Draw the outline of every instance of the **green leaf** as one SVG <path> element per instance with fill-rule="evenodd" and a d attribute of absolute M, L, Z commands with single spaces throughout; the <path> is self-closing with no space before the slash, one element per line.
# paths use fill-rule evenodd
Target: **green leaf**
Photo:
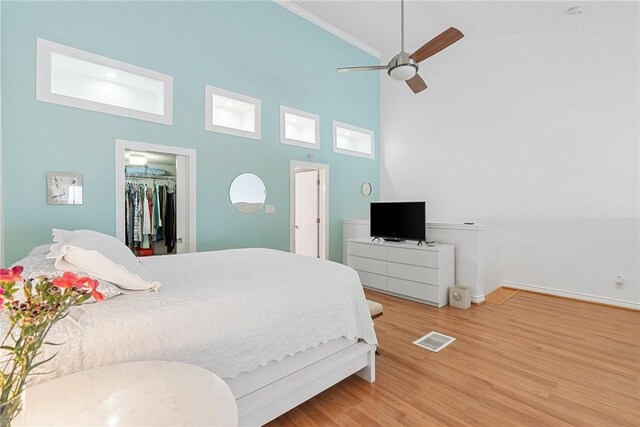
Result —
<path fill-rule="evenodd" d="M 27 369 L 27 373 L 28 373 L 40 366 L 52 360 L 58 353 L 56 353 L 50 357 L 31 366 Z"/>
<path fill-rule="evenodd" d="M 31 373 L 30 376 L 46 375 L 51 374 L 57 371 L 54 370 L 56 369 L 49 371 L 45 372 Z"/>

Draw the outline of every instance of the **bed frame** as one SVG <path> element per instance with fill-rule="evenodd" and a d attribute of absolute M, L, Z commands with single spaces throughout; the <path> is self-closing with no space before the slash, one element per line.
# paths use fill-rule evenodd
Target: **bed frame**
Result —
<path fill-rule="evenodd" d="M 298 371 L 284 377 L 264 387 L 237 399 L 239 419 L 239 426 L 256 426 L 265 424 L 353 374 L 357 375 L 371 383 L 375 381 L 375 354 L 376 346 L 362 341 L 339 351 Z"/>

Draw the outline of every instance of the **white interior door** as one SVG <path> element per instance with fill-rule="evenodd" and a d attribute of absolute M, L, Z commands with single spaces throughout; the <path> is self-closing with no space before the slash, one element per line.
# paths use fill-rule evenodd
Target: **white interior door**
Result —
<path fill-rule="evenodd" d="M 294 215 L 295 227 L 295 234 L 294 238 L 296 254 L 306 255 L 315 257 L 319 257 L 319 171 L 317 170 L 295 171 L 294 194 L 295 210 Z"/>
<path fill-rule="evenodd" d="M 188 211 L 188 169 L 187 157 L 183 155 L 177 155 L 176 158 L 176 253 L 184 253 L 189 252 Z"/>

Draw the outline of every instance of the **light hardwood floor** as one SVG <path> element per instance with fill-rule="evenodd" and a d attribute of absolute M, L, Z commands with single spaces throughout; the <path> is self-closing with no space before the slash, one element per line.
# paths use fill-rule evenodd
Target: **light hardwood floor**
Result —
<path fill-rule="evenodd" d="M 384 315 L 375 321 L 377 334 L 384 355 L 377 357 L 377 381 L 372 385 L 354 375 L 273 421 L 270 426 L 397 425 L 432 426 L 442 425 L 521 426 L 640 426 L 640 312 L 619 309 L 525 292 L 520 292 L 502 305 L 485 304 L 462 311 L 448 306 L 439 309 L 368 291 L 367 297 L 384 304 Z M 456 341 L 440 353 L 433 353 L 410 343 L 432 330 L 456 337 Z"/>

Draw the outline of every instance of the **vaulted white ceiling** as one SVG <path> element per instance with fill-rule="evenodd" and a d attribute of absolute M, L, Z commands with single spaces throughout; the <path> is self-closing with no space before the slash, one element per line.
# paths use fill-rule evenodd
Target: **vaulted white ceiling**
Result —
<path fill-rule="evenodd" d="M 520 34 L 556 30 L 570 31 L 586 27 L 605 25 L 639 25 L 639 6 L 637 1 L 445 1 L 407 0 L 405 4 L 405 50 L 412 52 L 436 35 L 451 26 L 455 26 L 465 34 L 465 43 Z M 400 50 L 400 0 L 394 0 L 292 0 L 295 4 L 381 52 L 383 62 L 387 61 Z M 576 16 L 569 15 L 565 11 L 574 6 L 584 7 L 584 13 Z"/>

